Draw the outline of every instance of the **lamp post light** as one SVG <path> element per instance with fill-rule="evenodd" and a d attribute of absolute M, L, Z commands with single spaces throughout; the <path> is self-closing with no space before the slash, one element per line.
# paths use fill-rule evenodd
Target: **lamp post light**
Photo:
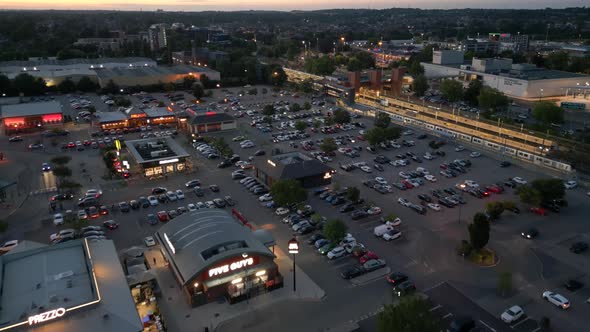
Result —
<path fill-rule="evenodd" d="M 462 204 L 463 203 L 459 202 L 459 211 L 458 222 L 460 225 L 461 221 Z M 459 186 L 461 190 L 460 193 L 461 200 L 463 200 L 463 193 L 466 186 L 465 184 L 460 184 L 460 186 Z"/>
<path fill-rule="evenodd" d="M 288 241 L 288 250 L 289 254 L 292 254 L 293 262 L 293 291 L 296 292 L 296 256 L 299 252 L 299 244 L 296 238 L 295 237 Z"/>

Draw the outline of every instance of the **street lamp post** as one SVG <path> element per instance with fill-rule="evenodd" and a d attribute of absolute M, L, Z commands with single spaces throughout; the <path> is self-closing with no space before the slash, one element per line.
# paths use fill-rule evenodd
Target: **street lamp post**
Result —
<path fill-rule="evenodd" d="M 296 256 L 299 252 L 299 244 L 296 238 L 294 236 L 288 243 L 288 250 L 289 254 L 292 254 L 293 262 L 293 291 L 296 292 Z"/>
<path fill-rule="evenodd" d="M 466 186 L 465 184 L 460 184 L 460 195 L 462 201 L 463 199 L 463 193 Z M 460 225 L 461 219 L 462 208 L 462 204 L 460 201 L 459 203 L 459 213 L 458 222 Z"/>

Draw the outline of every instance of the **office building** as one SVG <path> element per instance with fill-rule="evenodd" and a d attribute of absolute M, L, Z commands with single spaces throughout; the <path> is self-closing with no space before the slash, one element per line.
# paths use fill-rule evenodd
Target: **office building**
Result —
<path fill-rule="evenodd" d="M 151 50 L 156 51 L 165 48 L 167 45 L 166 24 L 163 23 L 159 24 L 155 24 L 151 26 L 148 30 L 148 36 Z"/>

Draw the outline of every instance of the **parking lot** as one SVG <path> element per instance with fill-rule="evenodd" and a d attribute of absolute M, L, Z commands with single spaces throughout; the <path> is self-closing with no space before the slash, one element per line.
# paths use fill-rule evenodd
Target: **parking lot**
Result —
<path fill-rule="evenodd" d="M 587 252 L 575 256 L 568 250 L 571 243 L 587 238 L 587 227 L 581 222 L 586 198 L 580 188 L 568 191 L 569 207 L 558 214 L 553 213 L 546 217 L 535 215 L 519 203 L 513 189 L 505 186 L 503 194 L 490 192 L 481 199 L 456 187 L 470 179 L 482 188 L 515 177 L 530 181 L 541 176 L 539 171 L 514 165 L 500 168 L 501 156 L 491 156 L 484 152 L 479 157 L 469 157 L 473 151 L 468 146 L 460 152 L 453 140 L 431 136 L 419 139 L 423 133 L 415 129 L 398 139 L 399 148 L 379 148 L 373 153 L 366 150 L 368 144 L 359 137 L 359 131 L 371 128 L 374 119 L 361 117 L 351 120 L 363 124 L 336 132 L 306 129 L 307 137 L 276 140 L 293 131 L 286 116 L 274 121 L 271 133 L 251 125 L 252 120 L 258 116 L 267 102 L 281 100 L 304 104 L 304 97 L 263 95 L 243 97 L 234 111 L 230 103 L 211 107 L 238 116 L 238 130 L 210 135 L 224 138 L 241 160 L 267 158 L 274 149 L 303 151 L 302 141 L 314 141 L 315 148 L 306 152 L 314 155 L 321 140 L 331 136 L 341 143 L 334 156 L 323 156 L 326 163 L 337 171 L 333 178 L 332 191 L 354 186 L 359 189 L 364 202 L 357 207 L 380 207 L 381 213 L 354 220 L 350 212 L 338 212 L 345 203 L 333 205 L 310 193 L 307 202 L 315 212 L 328 219 L 340 218 L 347 224 L 349 233 L 360 243 L 386 262 L 386 266 L 363 276 L 346 280 L 340 275 L 360 260 L 348 254 L 329 260 L 312 245 L 305 244 L 297 258 L 297 264 L 328 293 L 326 305 L 340 309 L 324 315 L 325 320 L 341 320 L 344 312 L 353 322 L 367 317 L 367 313 L 376 313 L 381 305 L 391 301 L 391 287 L 385 282 L 385 274 L 400 271 L 409 275 L 419 291 L 425 291 L 432 299 L 435 314 L 445 318 L 467 313 L 500 332 L 505 326 L 496 319 L 514 301 L 522 305 L 530 319 L 520 321 L 512 327 L 519 331 L 534 331 L 530 324 L 544 315 L 551 317 L 555 326 L 566 326 L 576 330 L 584 317 L 576 307 L 584 305 L 587 288 L 577 291 L 572 300 L 574 310 L 559 312 L 540 300 L 540 293 L 548 287 L 570 296 L 559 288 L 563 278 L 579 277 L 585 279 Z M 194 173 L 150 181 L 134 174 L 128 179 L 116 184 L 100 178 L 107 171 L 96 149 L 61 149 L 61 143 L 98 139 L 91 136 L 90 123 L 72 125 L 70 137 L 60 138 L 57 147 L 44 138 L 46 150 L 30 152 L 23 146 L 2 144 L 15 151 L 15 157 L 26 161 L 35 180 L 31 188 L 47 188 L 55 185 L 55 177 L 40 170 L 41 163 L 60 153 L 69 153 L 74 174 L 85 189 L 100 188 L 104 194 L 101 203 L 106 206 L 149 196 L 153 187 L 161 186 L 171 190 L 183 189 L 186 198 L 124 213 L 117 209 L 89 222 L 96 225 L 113 218 L 121 225 L 118 229 L 106 232 L 120 250 L 134 246 L 143 246 L 143 238 L 152 234 L 158 226 L 147 223 L 147 215 L 209 201 L 230 195 L 237 204 L 233 207 L 259 227 L 270 229 L 276 237 L 278 245 L 284 248 L 294 233 L 292 226 L 281 221 L 286 216 L 276 216 L 276 207 L 269 208 L 230 175 L 239 167 L 218 168 L 221 159 L 208 159 L 188 144 L 184 135 L 180 134 L 175 138 L 191 155 L 199 170 Z M 512 200 L 521 208 L 518 215 L 507 211 L 492 227 L 489 246 L 495 250 L 501 259 L 496 268 L 498 272 L 509 268 L 514 274 L 514 287 L 519 294 L 512 299 L 495 299 L 496 273 L 475 268 L 453 252 L 460 240 L 468 238 L 466 229 L 474 214 L 484 210 L 486 203 L 495 200 Z M 47 207 L 48 193 L 29 198 L 36 209 L 19 211 L 20 217 L 26 221 L 14 236 L 46 243 L 56 228 L 52 224 L 52 212 Z M 436 203 L 433 190 L 442 190 L 445 197 L 454 195 L 443 190 L 450 188 L 466 203 L 452 207 L 440 206 L 440 211 L 426 206 L 424 215 L 398 203 L 399 197 L 424 208 L 418 194 L 426 194 Z M 387 241 L 374 236 L 375 227 L 383 223 L 380 218 L 394 213 L 402 222 L 394 228 L 402 232 L 400 238 Z M 442 281 L 459 284 L 465 301 L 470 303 L 446 303 L 438 298 L 457 297 L 441 294 L 450 290 L 439 285 Z M 456 177 L 446 177 L 440 174 L 442 164 L 448 165 L 458 159 L 471 161 L 471 167 L 464 167 L 465 173 L 456 170 Z M 311 115 L 300 120 L 315 122 L 331 111 L 334 106 L 328 103 L 321 106 L 316 103 L 311 109 L 298 111 Z M 384 171 L 376 170 L 374 160 L 379 154 L 393 161 L 403 158 L 410 162 L 405 166 L 394 166 L 388 163 L 381 164 Z M 205 196 L 199 198 L 184 184 L 191 179 L 200 179 Z M 405 180 L 399 174 L 415 172 L 418 167 L 423 168 L 404 191 L 395 186 Z M 540 231 L 539 238 L 524 240 L 520 232 L 534 225 Z M 389 185 L 379 192 L 365 185 L 367 180 L 375 181 L 376 176 Z M 469 311 L 465 308 L 475 306 L 472 298 L 489 300 L 485 310 Z M 232 140 L 237 135 L 253 142 L 252 147 L 244 148 Z M 339 166 L 363 163 L 371 169 L 370 174 L 357 166 L 346 171 Z M 445 156 L 437 155 L 429 145 L 432 140 L 446 143 L 435 151 L 443 151 Z M 212 100 L 239 95 L 236 88 L 232 94 L 218 90 Z M 142 132 L 116 134 L 126 139 L 139 138 Z M 64 201 L 62 210 L 78 211 L 71 201 Z M 298 237 L 304 243 L 314 235 L 315 231 Z M 436 182 L 425 180 L 425 171 L 436 177 Z M 219 186 L 220 192 L 213 192 L 207 187 L 213 183 Z M 437 158 L 430 160 L 423 157 L 428 152 Z M 96 104 L 100 103 L 96 96 L 87 96 Z M 266 155 L 254 156 L 257 150 L 264 150 Z M 153 131 L 166 131 L 174 128 L 154 128 Z M 25 140 L 34 140 L 40 136 L 31 135 Z M 246 114 L 247 110 L 258 111 L 251 116 Z M 284 121 L 286 129 L 276 129 Z M 245 175 L 251 175 L 251 169 L 244 169 Z M 135 105 L 140 99 L 130 96 Z"/>

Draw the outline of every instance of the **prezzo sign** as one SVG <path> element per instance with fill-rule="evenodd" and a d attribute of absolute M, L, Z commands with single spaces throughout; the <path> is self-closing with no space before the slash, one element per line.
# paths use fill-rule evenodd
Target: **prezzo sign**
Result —
<path fill-rule="evenodd" d="M 224 274 L 232 271 L 239 270 L 244 268 L 255 264 L 255 261 L 253 257 L 249 257 L 237 261 L 216 267 L 212 268 L 208 270 L 208 277 L 212 277 Z"/>
<path fill-rule="evenodd" d="M 31 316 L 28 317 L 28 321 L 29 325 L 32 325 L 41 323 L 61 317 L 66 313 L 66 309 L 62 308 L 58 308 L 43 313 Z"/>

